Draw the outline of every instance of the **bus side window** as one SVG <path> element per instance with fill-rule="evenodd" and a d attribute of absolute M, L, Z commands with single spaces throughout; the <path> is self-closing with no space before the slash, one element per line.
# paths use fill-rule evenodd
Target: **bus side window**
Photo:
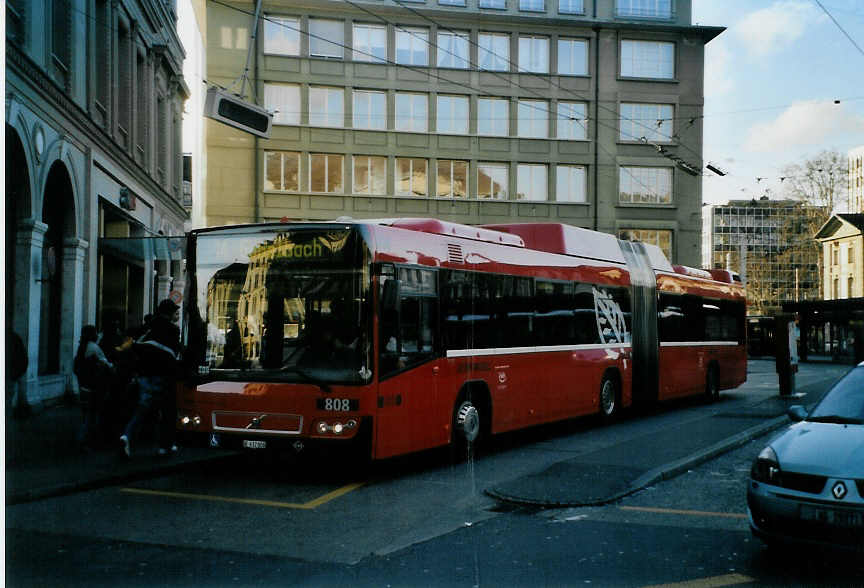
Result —
<path fill-rule="evenodd" d="M 384 282 L 382 297 L 381 336 L 380 348 L 381 368 L 382 376 L 417 364 L 433 355 L 436 349 L 437 317 L 437 298 L 438 294 L 436 273 L 431 270 L 416 268 L 397 268 L 398 281 L 391 279 Z M 397 283 L 398 287 L 387 284 Z"/>

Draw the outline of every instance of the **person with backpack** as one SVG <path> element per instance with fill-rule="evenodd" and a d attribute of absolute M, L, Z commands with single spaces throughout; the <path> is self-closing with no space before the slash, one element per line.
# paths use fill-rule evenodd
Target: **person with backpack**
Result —
<path fill-rule="evenodd" d="M 142 425 L 149 415 L 160 414 L 158 433 L 158 455 L 170 455 L 176 453 L 178 449 L 174 442 L 176 413 L 176 378 L 181 350 L 179 328 L 175 323 L 179 317 L 179 308 L 171 299 L 164 299 L 158 304 L 157 312 L 149 323 L 145 332 L 133 343 L 137 359 L 138 386 L 139 396 L 138 403 L 133 414 L 120 438 L 121 448 L 126 457 L 131 457 L 133 444 Z"/>

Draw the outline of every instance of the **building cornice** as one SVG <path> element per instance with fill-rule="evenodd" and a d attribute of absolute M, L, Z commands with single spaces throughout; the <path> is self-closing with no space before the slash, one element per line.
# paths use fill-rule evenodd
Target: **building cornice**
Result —
<path fill-rule="evenodd" d="M 15 71 L 38 95 L 44 102 L 57 108 L 71 124 L 75 126 L 75 130 L 95 144 L 104 152 L 111 155 L 130 175 L 165 207 L 171 210 L 182 218 L 186 218 L 186 212 L 181 203 L 167 192 L 116 143 L 107 135 L 103 129 L 96 125 L 85 111 L 60 88 L 56 84 L 53 80 L 16 45 L 7 41 L 6 48 L 7 85 L 9 78 L 9 70 Z"/>

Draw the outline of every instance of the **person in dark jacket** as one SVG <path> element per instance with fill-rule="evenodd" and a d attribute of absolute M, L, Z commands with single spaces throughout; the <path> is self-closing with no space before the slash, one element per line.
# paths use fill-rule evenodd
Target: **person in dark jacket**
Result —
<path fill-rule="evenodd" d="M 156 412 L 160 413 L 158 436 L 159 455 L 168 455 L 176 453 L 177 447 L 174 442 L 176 411 L 176 376 L 181 349 L 179 328 L 175 323 L 179 317 L 179 308 L 172 300 L 166 299 L 159 303 L 156 315 L 151 320 L 146 331 L 135 343 L 134 347 L 138 360 L 138 377 L 139 399 L 134 413 L 120 438 L 122 450 L 128 458 L 132 455 L 132 445 L 143 423 L 148 416 Z"/>

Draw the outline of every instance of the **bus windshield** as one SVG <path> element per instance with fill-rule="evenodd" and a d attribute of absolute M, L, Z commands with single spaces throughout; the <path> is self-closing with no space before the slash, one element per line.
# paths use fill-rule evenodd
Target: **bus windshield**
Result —
<path fill-rule="evenodd" d="M 371 377 L 371 323 L 369 309 L 370 278 L 367 251 L 357 231 L 350 228 L 311 227 L 293 228 L 237 228 L 198 234 L 194 246 L 195 272 L 191 286 L 194 302 L 188 340 L 201 343 L 190 347 L 197 350 L 196 360 L 212 375 L 228 379 L 259 379 L 318 383 L 364 383 Z"/>

